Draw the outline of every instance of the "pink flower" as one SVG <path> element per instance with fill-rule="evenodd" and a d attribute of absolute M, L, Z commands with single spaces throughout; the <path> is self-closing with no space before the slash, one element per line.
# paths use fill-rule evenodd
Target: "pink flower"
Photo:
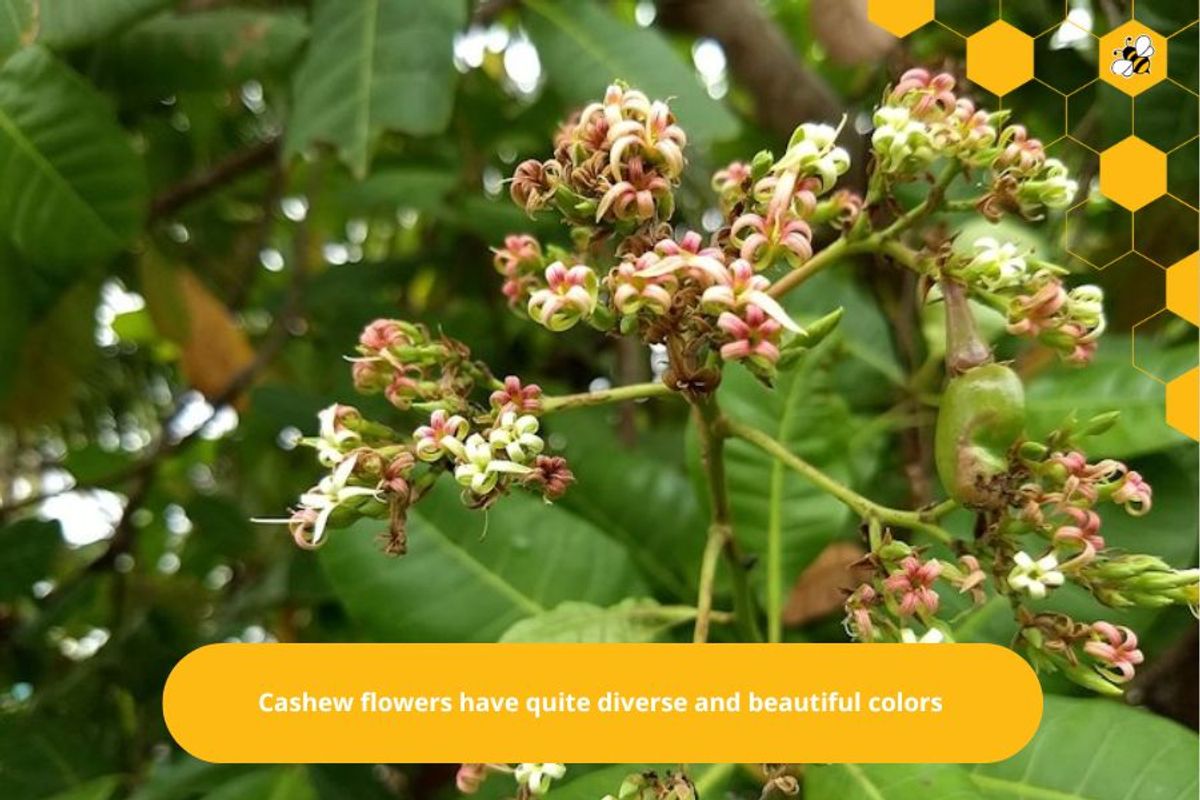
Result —
<path fill-rule="evenodd" d="M 734 161 L 714 174 L 712 181 L 712 188 L 726 202 L 736 201 L 744 192 L 751 175 L 751 168 L 746 162 Z"/>
<path fill-rule="evenodd" d="M 1084 560 L 1091 560 L 1098 551 L 1104 549 L 1106 542 L 1099 532 L 1102 519 L 1093 511 L 1072 506 L 1068 506 L 1063 511 L 1073 519 L 1074 524 L 1061 526 L 1054 534 L 1053 538 L 1055 542 L 1064 542 L 1076 544 L 1082 547 Z"/>
<path fill-rule="evenodd" d="M 533 236 L 526 234 L 513 234 L 505 237 L 504 245 L 500 248 L 493 248 L 494 258 L 494 266 L 500 274 L 510 276 L 522 269 L 535 269 L 540 266 L 542 255 L 540 243 Z"/>
<path fill-rule="evenodd" d="M 1049 276 L 1043 278 L 1041 283 L 1032 294 L 1021 294 L 1013 299 L 1009 312 L 1008 332 L 1015 335 L 1035 336 L 1056 327 L 1055 316 L 1066 303 L 1068 296 L 1060 280 L 1055 277 Z"/>
<path fill-rule="evenodd" d="M 418 427 L 413 434 L 415 442 L 414 451 L 422 461 L 431 462 L 438 460 L 447 454 L 461 459 L 464 451 L 463 440 L 469 432 L 469 422 L 459 415 L 451 415 L 443 409 L 438 409 L 432 412 L 429 423 Z"/>
<path fill-rule="evenodd" d="M 379 351 L 397 345 L 406 345 L 412 343 L 401 323 L 395 320 L 377 319 L 366 326 L 360 335 L 359 342 L 362 347 L 370 351 Z"/>
<path fill-rule="evenodd" d="M 795 333 L 803 330 L 790 317 L 778 302 L 766 292 L 771 283 L 764 276 L 756 274 L 752 265 L 743 259 L 736 259 L 714 284 L 705 289 L 701 297 L 701 305 L 709 310 L 720 309 L 739 312 L 750 305 L 756 306 L 782 326 Z"/>
<path fill-rule="evenodd" d="M 684 166 L 683 148 L 686 144 L 686 134 L 675 122 L 667 104 L 654 100 L 643 120 L 628 118 L 615 123 L 608 129 L 608 139 L 611 144 L 609 159 L 614 176 L 620 178 L 627 151 L 641 155 L 655 164 L 661 164 L 667 177 L 674 178 L 679 176 Z"/>
<path fill-rule="evenodd" d="M 923 563 L 914 556 L 907 556 L 901 563 L 901 569 L 891 574 L 884 582 L 884 588 L 888 591 L 899 595 L 901 615 L 908 616 L 920 611 L 930 614 L 935 614 L 939 606 L 939 596 L 932 586 L 941 573 L 941 564 L 934 559 Z"/>
<path fill-rule="evenodd" d="M 419 368 L 414 367 L 395 371 L 390 381 L 384 390 L 385 397 L 391 404 L 401 409 L 408 408 L 412 400 L 419 395 L 420 386 L 417 380 L 409 376 L 408 372 L 411 371 L 419 375 Z"/>
<path fill-rule="evenodd" d="M 875 631 L 871 613 L 871 608 L 878 603 L 879 598 L 874 588 L 869 584 L 863 583 L 848 597 L 845 605 L 847 616 L 843 624 L 848 634 L 852 637 L 864 642 L 871 642 L 875 637 Z"/>
<path fill-rule="evenodd" d="M 954 109 L 957 99 L 953 91 L 956 83 L 955 78 L 946 72 L 933 75 L 927 70 L 920 68 L 913 68 L 904 73 L 892 92 L 891 99 L 913 99 L 912 111 L 915 116 L 924 116 L 933 111 L 946 113 Z"/>
<path fill-rule="evenodd" d="M 1013 125 L 1004 130 L 1001 143 L 1003 148 L 995 163 L 998 170 L 1011 168 L 1023 174 L 1040 168 L 1045 161 L 1045 152 L 1042 144 L 1037 138 L 1029 138 L 1026 129 L 1019 125 Z"/>
<path fill-rule="evenodd" d="M 644 309 L 656 315 L 664 314 L 669 309 L 677 282 L 673 274 L 652 275 L 648 272 L 663 261 L 655 252 L 651 251 L 641 255 L 633 262 L 626 260 L 617 265 L 609 275 L 608 283 L 611 288 L 613 304 L 622 315 L 633 315 Z"/>
<path fill-rule="evenodd" d="M 514 173 L 510 186 L 510 195 L 514 202 L 531 215 L 544 206 L 553 192 L 547 177 L 545 164 L 535 159 L 529 159 L 518 165 Z"/>
<path fill-rule="evenodd" d="M 728 276 L 724 253 L 716 247 L 704 247 L 700 235 L 690 231 L 677 242 L 671 238 L 662 239 L 654 246 L 653 257 L 644 257 L 638 261 L 637 277 L 646 279 L 674 275 L 691 278 L 704 287 L 726 280 Z"/>
<path fill-rule="evenodd" d="M 507 411 L 513 411 L 519 414 L 537 414 L 541 409 L 542 388 L 536 384 L 523 385 L 518 377 L 510 375 L 505 378 L 503 389 L 496 390 L 490 396 L 489 400 L 491 407 L 499 413 Z"/>
<path fill-rule="evenodd" d="M 1152 488 L 1137 471 L 1129 471 L 1125 476 L 1111 496 L 1113 502 L 1123 505 L 1128 513 L 1137 516 L 1143 515 L 1151 511 L 1152 501 Z"/>
<path fill-rule="evenodd" d="M 545 270 L 546 287 L 532 293 L 527 306 L 529 315 L 551 330 L 559 332 L 569 329 L 582 319 L 592 314 L 596 307 L 598 295 L 598 279 L 594 271 L 585 265 L 576 265 L 569 268 L 557 260 Z"/>
<path fill-rule="evenodd" d="M 406 451 L 400 453 L 384 467 L 379 488 L 387 491 L 407 502 L 410 489 L 409 479 L 415 460 L 412 454 Z"/>
<path fill-rule="evenodd" d="M 959 560 L 963 575 L 955 584 L 961 594 L 969 593 L 976 604 L 982 604 L 987 599 L 983 587 L 986 580 L 986 575 L 982 569 L 977 558 L 971 555 L 963 555 Z"/>
<path fill-rule="evenodd" d="M 726 360 L 752 359 L 771 365 L 777 361 L 780 355 L 777 341 L 781 326 L 756 305 L 746 305 L 742 318 L 730 312 L 724 312 L 718 317 L 717 325 L 732 339 L 720 348 L 720 356 Z"/>
<path fill-rule="evenodd" d="M 739 256 L 761 268 L 766 268 L 780 250 L 792 266 L 798 266 L 812 257 L 811 228 L 807 222 L 785 209 L 781 213 L 770 212 L 764 217 L 755 213 L 745 213 L 734 221 L 730 230 L 730 240 L 739 250 Z"/>
<path fill-rule="evenodd" d="M 473 794 L 477 792 L 487 776 L 487 764 L 462 764 L 456 774 L 456 788 L 463 794 Z"/>
<path fill-rule="evenodd" d="M 318 510 L 304 507 L 294 511 L 288 522 L 288 528 L 297 546 L 311 550 L 317 549 L 318 545 L 314 538 L 314 534 L 319 515 Z"/>
<path fill-rule="evenodd" d="M 641 157 L 635 157 L 629 160 L 625 176 L 610 185 L 601 198 L 597 207 L 595 218 L 598 223 L 611 211 L 613 217 L 618 220 L 634 219 L 644 221 L 652 219 L 658 214 L 658 202 L 671 203 L 671 186 L 666 178 L 654 171 L 645 169 Z"/>
<path fill-rule="evenodd" d="M 355 359 L 352 363 L 351 369 L 353 382 L 356 390 L 362 393 L 372 393 L 380 391 L 386 388 L 391 380 L 392 372 L 391 366 L 381 359 L 371 358 L 367 359 Z"/>
<path fill-rule="evenodd" d="M 864 203 L 863 197 L 853 191 L 842 189 L 832 195 L 829 202 L 833 212 L 831 223 L 836 229 L 843 230 L 853 226 L 861 214 Z"/>
<path fill-rule="evenodd" d="M 1127 682 L 1133 678 L 1136 666 L 1144 662 L 1144 654 L 1137 648 L 1138 640 L 1136 635 L 1130 628 L 1099 621 L 1091 626 L 1094 638 L 1083 646 L 1085 652 L 1105 666 L 1098 671 L 1117 684 Z"/>

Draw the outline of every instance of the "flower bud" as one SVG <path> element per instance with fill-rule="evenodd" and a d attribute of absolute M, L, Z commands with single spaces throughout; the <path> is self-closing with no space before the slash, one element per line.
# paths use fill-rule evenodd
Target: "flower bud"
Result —
<path fill-rule="evenodd" d="M 531 295 L 528 305 L 529 315 L 553 332 L 565 331 L 592 314 L 596 307 L 598 298 L 598 279 L 594 271 L 582 264 L 568 268 L 559 260 L 546 268 L 545 276 L 547 287 L 536 291 Z"/>

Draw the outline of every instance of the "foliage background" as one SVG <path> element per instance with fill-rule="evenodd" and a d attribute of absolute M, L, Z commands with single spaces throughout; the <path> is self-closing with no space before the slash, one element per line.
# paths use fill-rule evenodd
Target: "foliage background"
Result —
<path fill-rule="evenodd" d="M 514 230 L 561 238 L 563 231 L 526 219 L 507 199 L 503 180 L 519 160 L 545 153 L 556 121 L 618 76 L 656 96 L 669 96 L 692 140 L 680 215 L 698 230 L 712 201 L 705 176 L 728 159 L 782 144 L 799 121 L 847 119 L 855 132 L 890 78 L 915 63 L 962 71 L 962 40 L 933 25 L 898 43 L 862 22 L 860 3 L 796 0 L 676 2 L 343 0 L 232 2 L 220 0 L 0 0 L 0 658 L 0 789 L 10 798 L 434 797 L 452 794 L 448 766 L 221 767 L 196 763 L 173 747 L 161 720 L 160 689 L 175 660 L 211 641 L 461 641 L 596 635 L 596 625 L 621 638 L 674 636 L 595 609 L 633 598 L 691 604 L 704 524 L 682 404 L 571 412 L 550 422 L 550 443 L 568 454 L 580 483 L 553 509 L 514 497 L 484 517 L 462 509 L 448 486 L 422 505 L 403 562 L 380 555 L 370 526 L 337 533 L 321 555 L 298 551 L 279 529 L 251 525 L 250 516 L 277 516 L 318 472 L 310 452 L 294 445 L 324 405 L 353 397 L 345 355 L 363 324 L 380 315 L 422 320 L 464 341 L 495 368 L 564 392 L 649 378 L 651 354 L 579 329 L 554 338 L 508 313 L 486 250 Z M 804 317 L 846 307 L 841 333 L 770 395 L 734 370 L 722 390 L 724 403 L 834 474 L 897 506 L 929 498 L 929 421 L 902 386 L 931 352 L 906 284 L 867 261 L 831 271 L 807 285 L 792 310 Z M 1105 523 L 1111 541 L 1188 565 L 1196 560 L 1196 447 L 1162 423 L 1162 387 L 1129 364 L 1133 326 L 1163 307 L 1163 271 L 1133 254 L 1097 274 L 1061 246 L 1100 264 L 1128 250 L 1128 214 L 1095 193 L 1096 155 L 1066 141 L 1051 148 L 1091 186 L 1087 204 L 1038 228 L 1008 230 L 1107 288 L 1114 327 L 1089 371 L 1062 371 L 1041 353 L 1009 351 L 1029 378 L 1033 428 L 1047 431 L 1072 410 L 1126 412 L 1094 452 L 1128 460 L 1155 484 L 1155 512 L 1137 526 L 1115 517 Z M 806 797 L 1007 796 L 1037 786 L 1093 798 L 1185 795 L 1195 787 L 1195 736 L 1172 722 L 1090 698 L 1049 679 L 1046 723 L 1036 743 L 1010 763 L 981 767 L 813 767 L 805 774 Z M 838 617 L 825 600 L 858 533 L 843 508 L 754 454 L 731 449 L 737 532 L 759 556 L 770 525 L 784 532 L 789 640 L 842 640 Z M 1172 153 L 1169 197 L 1138 213 L 1139 248 L 1166 264 L 1196 250 L 1196 98 L 1165 83 L 1137 101 L 1138 135 Z M 1130 699 L 1196 727 L 1196 621 L 1179 611 L 1136 615 L 1149 662 Z M 1047 142 L 1064 129 L 1099 150 L 1129 133 L 1128 104 L 1099 83 L 1062 104 L 1033 83 L 1005 100 Z M 1136 328 L 1139 365 L 1169 379 L 1196 362 L 1196 330 L 1162 315 Z M 1085 83 L 1097 70 L 1095 51 L 1066 46 L 1037 56 L 1060 80 Z M 575 769 L 558 796 L 586 798 L 612 791 L 628 768 Z M 1004 609 L 987 606 L 964 620 L 960 639 L 1006 642 L 1012 633 Z M 757 796 L 752 771 L 727 765 L 698 771 L 703 788 Z M 1170 76 L 1197 90 L 1196 27 L 1171 41 Z M 1062 18 L 1062 3 L 1007 3 L 1004 17 L 1035 33 Z M 997 16 L 999 3 L 938 2 L 939 14 L 969 33 Z M 1137 16 L 1171 31 L 1186 23 L 1187 4 L 1138 2 Z M 1123 0 L 1084 3 L 1099 34 L 1130 15 Z M 987 224 L 964 216 L 964 238 Z"/>

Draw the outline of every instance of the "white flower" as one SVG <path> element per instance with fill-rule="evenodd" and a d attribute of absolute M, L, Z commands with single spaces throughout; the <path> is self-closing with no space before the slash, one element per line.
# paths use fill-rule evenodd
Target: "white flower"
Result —
<path fill-rule="evenodd" d="M 377 496 L 377 490 L 368 487 L 347 485 L 354 469 L 357 456 L 350 456 L 342 460 L 332 473 L 321 479 L 317 486 L 302 494 L 299 499 L 300 509 L 316 513 L 309 545 L 315 547 L 322 543 L 329 518 L 338 507 L 355 498 L 367 496 Z M 257 518 L 252 521 L 265 524 L 278 524 L 293 525 L 293 519 L 265 519 Z"/>
<path fill-rule="evenodd" d="M 1103 304 L 1103 291 L 1100 287 L 1093 285 L 1081 285 L 1071 290 L 1068 295 L 1069 316 L 1085 325 L 1090 329 L 1098 329 L 1103 330 L 1105 326 L 1105 318 Z"/>
<path fill-rule="evenodd" d="M 534 763 L 521 763 L 516 767 L 514 775 L 519 785 L 527 787 L 533 795 L 544 795 L 549 788 L 552 780 L 561 779 L 565 774 L 565 765 L 553 763 L 540 764 Z"/>
<path fill-rule="evenodd" d="M 942 643 L 946 641 L 946 637 L 940 629 L 934 628 L 929 628 L 919 639 L 916 635 L 914 631 L 908 628 L 902 628 L 900 632 L 900 639 L 902 643 L 912 643 L 931 644 Z"/>
<path fill-rule="evenodd" d="M 517 474 L 522 475 L 531 472 L 529 468 L 511 461 L 495 458 L 492 447 L 480 434 L 473 434 L 464 442 L 462 461 L 455 469 L 454 475 L 457 482 L 479 496 L 489 494 L 496 486 L 502 474 Z"/>
<path fill-rule="evenodd" d="M 839 130 L 829 125 L 806 123 L 798 127 L 792 136 L 787 150 L 771 170 L 776 173 L 795 172 L 807 176 L 818 176 L 821 180 L 821 192 L 831 189 L 838 177 L 846 172 L 851 164 L 847 150 L 834 145 Z"/>
<path fill-rule="evenodd" d="M 347 413 L 358 413 L 346 406 L 334 404 L 317 413 L 320 425 L 319 438 L 305 441 L 317 449 L 318 460 L 323 466 L 332 467 L 342 462 L 347 451 L 353 449 L 362 438 L 358 433 L 346 427 L 338 417 Z"/>
<path fill-rule="evenodd" d="M 966 267 L 972 277 L 978 277 L 984 283 L 986 288 L 993 291 L 1022 285 L 1026 278 L 1027 263 L 1018 246 L 1010 242 L 1002 243 L 991 237 L 982 237 L 974 242 L 975 255 Z"/>
<path fill-rule="evenodd" d="M 544 450 L 544 442 L 537 434 L 539 423 L 537 418 L 528 414 L 519 416 L 514 412 L 509 411 L 501 415 L 497 425 L 489 435 L 489 443 L 493 449 L 504 452 L 510 460 L 519 464 L 527 463 Z"/>
<path fill-rule="evenodd" d="M 1059 159 L 1049 158 L 1044 161 L 1041 173 L 1034 179 L 1023 181 L 1018 190 L 1018 201 L 1025 205 L 1040 205 L 1052 209 L 1060 209 L 1069 206 L 1078 192 L 1078 183 L 1070 178 L 1068 168 Z"/>
<path fill-rule="evenodd" d="M 1035 599 L 1045 598 L 1051 587 L 1061 586 L 1065 580 L 1063 573 L 1059 571 L 1057 558 L 1051 553 L 1035 561 L 1024 551 L 1017 553 L 1014 557 L 1015 566 L 1008 575 L 1007 582 L 1013 589 L 1025 592 Z"/>
<path fill-rule="evenodd" d="M 904 172 L 915 171 L 931 163 L 935 156 L 931 131 L 923 122 L 913 119 L 908 108 L 901 106 L 882 106 L 875 112 L 874 121 L 876 128 L 872 135 L 872 145 L 878 157 L 881 169 L 892 172 Z"/>

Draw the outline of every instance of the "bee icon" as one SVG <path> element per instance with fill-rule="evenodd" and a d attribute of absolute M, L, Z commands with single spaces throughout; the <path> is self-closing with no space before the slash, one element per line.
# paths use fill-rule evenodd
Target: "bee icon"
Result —
<path fill-rule="evenodd" d="M 1150 73 L 1151 59 L 1155 52 L 1152 41 L 1148 35 L 1139 35 L 1135 41 L 1132 37 L 1126 37 L 1124 47 L 1113 51 L 1113 55 L 1118 57 L 1111 64 L 1111 69 L 1114 74 L 1127 78 Z"/>

